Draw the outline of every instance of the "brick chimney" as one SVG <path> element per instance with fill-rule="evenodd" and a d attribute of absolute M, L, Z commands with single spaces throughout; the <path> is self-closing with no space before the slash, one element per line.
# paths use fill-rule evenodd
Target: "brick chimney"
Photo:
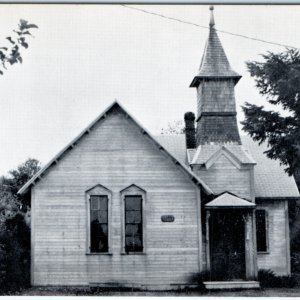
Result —
<path fill-rule="evenodd" d="M 185 126 L 186 145 L 187 150 L 188 149 L 191 149 L 196 148 L 196 141 L 195 122 L 195 116 L 193 112 L 186 112 L 184 116 Z"/>

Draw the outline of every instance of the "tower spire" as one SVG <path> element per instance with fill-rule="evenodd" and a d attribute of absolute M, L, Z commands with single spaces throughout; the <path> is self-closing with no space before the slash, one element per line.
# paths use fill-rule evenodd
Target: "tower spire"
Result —
<path fill-rule="evenodd" d="M 212 26 L 213 28 L 215 24 L 213 10 L 214 12 L 214 6 L 211 6 L 209 7 L 210 11 L 210 24 L 209 22 L 210 29 Z"/>
<path fill-rule="evenodd" d="M 190 86 L 197 88 L 197 120 L 196 140 L 197 146 L 211 143 L 218 144 L 230 143 L 233 144 L 240 144 L 241 142 L 238 131 L 236 115 L 236 106 L 234 92 L 234 87 L 241 77 L 239 74 L 232 70 L 216 30 L 213 12 L 214 8 L 210 5 L 209 35 L 206 44 L 200 67 L 198 73 L 194 78 Z"/>

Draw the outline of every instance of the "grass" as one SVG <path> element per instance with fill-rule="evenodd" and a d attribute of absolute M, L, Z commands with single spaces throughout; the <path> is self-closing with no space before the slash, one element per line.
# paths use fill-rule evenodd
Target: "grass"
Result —
<path fill-rule="evenodd" d="M 117 290 L 105 290 L 93 292 L 88 288 L 60 288 L 38 287 L 33 287 L 18 293 L 13 294 L 19 296 L 199 296 L 228 297 L 234 297 L 232 296 L 241 297 L 300 297 L 300 288 L 268 288 L 256 290 L 213 291 L 202 292 L 193 290 L 169 291 L 161 292 L 163 291 L 131 291 L 127 289 L 123 291 Z"/>

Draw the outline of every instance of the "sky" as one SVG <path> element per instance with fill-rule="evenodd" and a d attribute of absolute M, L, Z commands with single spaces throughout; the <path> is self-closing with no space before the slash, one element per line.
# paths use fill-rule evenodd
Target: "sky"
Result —
<path fill-rule="evenodd" d="M 20 17 L 38 25 L 39 29 L 32 29 L 35 38 L 29 39 L 29 48 L 22 52 L 23 64 L 10 66 L 0 80 L 0 175 L 6 175 L 9 170 L 13 169 L 30 157 L 35 158 L 45 164 L 116 99 L 147 129 L 153 134 L 157 134 L 171 122 L 182 119 L 186 111 L 196 111 L 196 90 L 189 86 L 199 67 L 209 29 L 197 27 L 132 10 L 120 5 L 24 5 L 0 4 L 0 46 L 6 46 L 5 38 L 16 28 Z M 296 47 L 300 47 L 300 6 L 286 5 L 215 5 L 214 16 L 217 29 Z M 232 68 L 243 76 L 236 87 L 236 100 L 239 123 L 244 118 L 241 108 L 245 101 L 259 105 L 264 105 L 265 101 L 256 89 L 254 79 L 249 77 L 245 61 L 262 61 L 261 54 L 285 51 L 284 47 L 272 45 L 222 33 L 218 33 Z M 135 7 L 205 26 L 209 24 L 209 5 L 130 5 Z"/>

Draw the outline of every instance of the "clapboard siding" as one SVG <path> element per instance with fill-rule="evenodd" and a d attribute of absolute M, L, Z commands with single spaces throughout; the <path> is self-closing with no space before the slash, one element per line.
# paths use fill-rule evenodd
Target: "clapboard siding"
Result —
<path fill-rule="evenodd" d="M 278 274 L 283 275 L 290 274 L 290 256 L 288 244 L 289 244 L 289 237 L 286 235 L 289 229 L 286 214 L 287 204 L 287 200 L 279 200 L 277 199 L 273 201 L 271 200 L 259 200 L 257 204 L 257 209 L 264 209 L 267 211 L 268 219 L 268 235 L 269 249 L 268 253 L 258 254 L 258 269 L 271 269 Z"/>
<path fill-rule="evenodd" d="M 252 174 L 250 169 L 239 169 L 224 155 L 220 155 L 216 162 L 208 170 L 204 167 L 195 167 L 193 170 L 212 190 L 215 194 L 219 194 L 223 192 L 228 191 L 240 197 L 248 199 L 252 199 L 251 182 L 251 178 Z"/>
<path fill-rule="evenodd" d="M 142 284 L 187 284 L 191 275 L 199 270 L 199 247 L 197 211 L 197 195 L 199 191 L 182 170 L 177 167 L 135 124 L 120 111 L 115 110 L 97 124 L 90 133 L 84 136 L 72 150 L 68 151 L 56 165 L 52 166 L 45 176 L 33 187 L 32 198 L 34 205 L 32 216 L 33 263 L 32 268 L 34 285 L 86 285 L 91 283 Z M 111 203 L 112 213 L 110 221 L 111 226 L 110 255 L 86 255 L 87 231 L 87 200 L 85 191 L 98 183 L 112 191 Z M 141 255 L 122 255 L 122 203 L 120 191 L 134 183 L 146 191 L 145 218 L 146 226 L 146 253 Z M 172 214 L 175 218 L 174 223 L 162 223 L 161 218 L 163 214 Z"/>

